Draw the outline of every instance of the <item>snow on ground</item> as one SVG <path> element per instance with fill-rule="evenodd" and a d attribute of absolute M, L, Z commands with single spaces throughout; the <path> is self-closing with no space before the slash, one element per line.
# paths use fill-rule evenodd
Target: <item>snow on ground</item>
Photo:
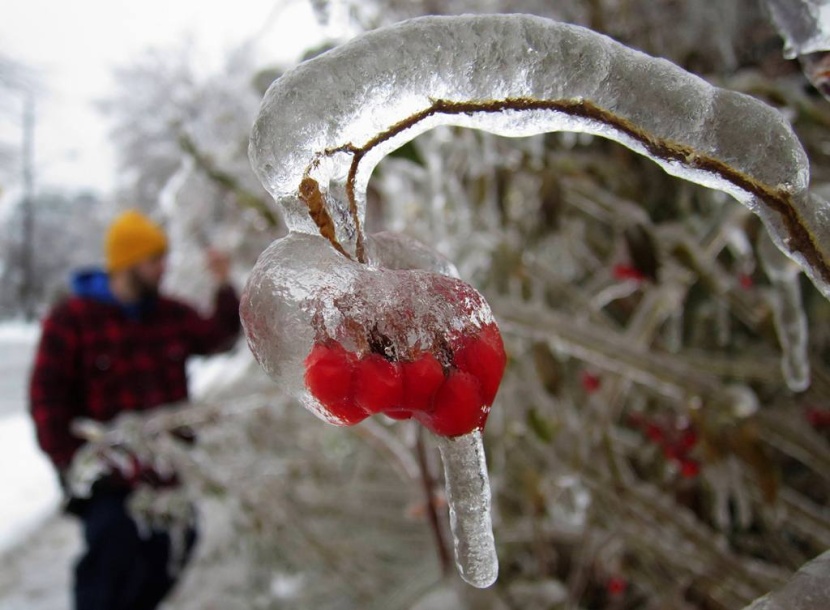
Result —
<path fill-rule="evenodd" d="M 16 322 L 0 325 L 0 610 L 65 610 L 69 608 L 69 585 L 71 561 L 80 545 L 77 524 L 58 515 L 59 489 L 52 467 L 37 446 L 33 426 L 26 409 L 26 385 L 39 330 L 38 325 Z"/>
<path fill-rule="evenodd" d="M 62 515 L 59 509 L 60 492 L 52 467 L 37 446 L 33 426 L 26 409 L 26 387 L 39 331 L 37 325 L 20 323 L 0 324 L 0 610 L 69 610 L 72 567 L 81 550 L 80 524 L 74 518 Z M 202 513 L 205 527 L 194 564 L 178 590 L 169 601 L 168 608 L 198 608 L 202 610 L 229 610 L 222 600 L 206 601 L 217 588 L 233 589 L 243 579 L 238 569 L 213 565 L 211 557 L 233 538 L 221 510 L 206 505 Z M 190 368 L 191 387 L 195 395 L 204 397 L 229 384 L 241 383 L 253 361 L 247 349 L 237 349 L 229 354 L 205 359 L 195 359 Z M 184 603 L 194 599 L 201 600 L 195 606 Z"/>
<path fill-rule="evenodd" d="M 26 409 L 26 387 L 35 345 L 38 335 L 38 328 L 36 324 L 10 323 L 0 326 L 0 553 L 4 552 L 25 538 L 50 515 L 54 513 L 59 501 L 59 490 L 52 467 L 36 445 L 34 430 Z"/>
<path fill-rule="evenodd" d="M 38 529 L 23 544 L 0 556 L 0 610 L 70 610 L 71 570 L 80 548 L 80 529 L 74 519 L 54 514 L 40 525 Z"/>
<path fill-rule="evenodd" d="M 22 321 L 13 321 L 4 323 L 0 325 L 0 342 L 25 343 L 31 345 L 39 338 L 40 329 L 38 324 Z"/>
<path fill-rule="evenodd" d="M 31 421 L 25 412 L 0 417 L 0 554 L 6 551 L 26 538 L 57 509 L 60 495 L 53 469 L 36 445 Z"/>

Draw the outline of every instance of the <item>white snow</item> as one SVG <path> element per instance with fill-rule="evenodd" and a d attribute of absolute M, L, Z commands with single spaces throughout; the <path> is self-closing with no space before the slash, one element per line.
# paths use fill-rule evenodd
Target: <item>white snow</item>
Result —
<path fill-rule="evenodd" d="M 40 330 L 39 325 L 21 320 L 3 323 L 0 327 L 0 342 L 9 343 L 22 343 L 26 345 L 33 345 L 39 336 Z"/>
<path fill-rule="evenodd" d="M 27 537 L 50 515 L 54 513 L 58 505 L 60 495 L 54 472 L 51 465 L 36 445 L 32 423 L 27 413 L 19 413 L 0 418 L 0 496 L 0 553 L 4 552 Z"/>
<path fill-rule="evenodd" d="M 55 512 L 60 498 L 59 490 L 52 466 L 37 446 L 32 422 L 26 410 L 25 390 L 34 349 L 39 332 L 38 325 L 21 322 L 12 322 L 0 325 L 0 553 L 4 553 L 32 533 L 47 517 Z"/>

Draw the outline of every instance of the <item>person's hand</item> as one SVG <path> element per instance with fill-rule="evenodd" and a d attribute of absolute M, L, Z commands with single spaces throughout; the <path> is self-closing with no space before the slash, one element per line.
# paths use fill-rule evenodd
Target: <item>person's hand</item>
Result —
<path fill-rule="evenodd" d="M 230 272 L 230 259 L 227 254 L 213 248 L 208 248 L 206 251 L 208 271 L 218 284 L 221 285 L 228 283 Z"/>

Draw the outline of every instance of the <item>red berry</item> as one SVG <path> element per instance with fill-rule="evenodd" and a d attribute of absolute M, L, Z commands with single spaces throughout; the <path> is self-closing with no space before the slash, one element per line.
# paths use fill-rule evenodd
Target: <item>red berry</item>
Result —
<path fill-rule="evenodd" d="M 680 473 L 683 478 L 693 478 L 699 475 L 700 470 L 700 466 L 698 462 L 694 460 L 690 459 L 686 459 L 681 461 L 680 469 Z"/>
<path fill-rule="evenodd" d="M 687 452 L 691 450 L 698 442 L 698 436 L 696 431 L 693 427 L 689 427 L 682 431 L 679 443 L 679 445 L 682 451 Z"/>
<path fill-rule="evenodd" d="M 439 435 L 451 437 L 462 435 L 483 428 L 490 410 L 488 405 L 483 399 L 480 385 L 475 377 L 467 373 L 459 371 L 452 371 L 437 392 L 433 401 L 434 409 L 430 413 L 416 412 L 415 417 L 434 433 Z"/>
<path fill-rule="evenodd" d="M 645 275 L 638 269 L 632 265 L 624 264 L 618 264 L 613 267 L 612 273 L 615 279 L 624 281 L 631 280 L 639 282 L 643 281 L 645 279 Z"/>
<path fill-rule="evenodd" d="M 401 368 L 403 376 L 403 398 L 401 406 L 408 411 L 429 411 L 432 407 L 432 402 L 435 394 L 444 381 L 444 374 L 442 364 L 430 353 L 423 353 L 414 361 L 401 362 Z"/>
<path fill-rule="evenodd" d="M 648 422 L 645 426 L 645 433 L 648 438 L 652 441 L 656 443 L 660 443 L 664 441 L 665 437 L 664 431 L 659 425 L 652 422 Z"/>
<path fill-rule="evenodd" d="M 628 425 L 635 427 L 639 427 L 644 425 L 645 419 L 641 412 L 631 412 L 627 414 L 627 421 Z"/>
<path fill-rule="evenodd" d="M 315 344 L 305 361 L 305 383 L 311 394 L 325 405 L 349 398 L 351 394 L 352 375 L 356 358 L 338 343 L 333 341 L 328 342 Z"/>
<path fill-rule="evenodd" d="M 399 363 L 390 362 L 378 354 L 370 353 L 361 359 L 358 363 L 355 370 L 355 400 L 358 405 L 371 413 L 377 413 L 392 409 L 399 408 L 402 403 L 403 393 L 403 380 Z"/>
<path fill-rule="evenodd" d="M 396 420 L 404 420 L 411 419 L 413 415 L 413 411 L 408 409 L 394 409 L 388 409 L 383 412 L 386 416 Z"/>
<path fill-rule="evenodd" d="M 753 277 L 749 274 L 744 273 L 739 275 L 739 284 L 743 290 L 748 290 L 752 288 L 754 284 Z"/>
<path fill-rule="evenodd" d="M 502 340 L 498 329 L 495 324 L 489 324 L 481 329 L 477 336 L 466 336 L 462 339 L 461 344 L 454 354 L 454 365 L 460 371 L 471 374 L 479 381 L 481 388 L 481 396 L 485 405 L 491 405 L 497 393 L 505 367 L 506 357 Z"/>
<path fill-rule="evenodd" d="M 315 344 L 305 361 L 305 384 L 311 395 L 321 403 L 336 421 L 344 425 L 352 425 L 366 418 L 368 414 L 353 403 L 353 377 L 356 359 L 354 355 L 346 350 L 336 341 L 329 341 Z"/>
<path fill-rule="evenodd" d="M 830 411 L 822 410 L 816 407 L 808 407 L 805 413 L 805 416 L 807 420 L 814 428 L 819 429 L 827 427 L 830 427 Z"/>
<path fill-rule="evenodd" d="M 358 423 L 364 420 L 370 415 L 366 410 L 355 404 L 353 400 L 345 399 L 336 403 L 327 406 L 328 411 L 334 419 L 334 423 L 341 425 L 350 426 Z"/>
<path fill-rule="evenodd" d="M 618 576 L 613 577 L 609 578 L 606 584 L 606 588 L 608 592 L 611 596 L 619 596 L 625 593 L 627 589 L 628 585 L 627 581 L 623 578 Z"/>
<path fill-rule="evenodd" d="M 584 370 L 581 374 L 581 383 L 583 388 L 586 393 L 590 394 L 594 393 L 599 390 L 601 385 L 601 381 L 598 376 Z"/>

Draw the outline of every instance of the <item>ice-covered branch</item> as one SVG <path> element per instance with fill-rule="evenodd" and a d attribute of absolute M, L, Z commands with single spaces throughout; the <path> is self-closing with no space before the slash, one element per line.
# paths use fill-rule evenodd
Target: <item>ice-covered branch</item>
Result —
<path fill-rule="evenodd" d="M 398 240 L 379 239 L 364 233 L 366 190 L 373 169 L 386 154 L 437 125 L 456 125 L 514 138 L 555 131 L 582 132 L 614 140 L 654 161 L 669 174 L 730 194 L 762 219 L 775 245 L 802 266 L 825 295 L 830 297 L 829 205 L 808 195 L 809 170 L 806 155 L 783 114 L 746 95 L 715 88 L 668 62 L 645 55 L 582 28 L 523 15 L 494 15 L 478 17 L 423 18 L 369 33 L 295 68 L 276 81 L 266 94 L 251 136 L 250 157 L 257 175 L 283 209 L 291 233 L 263 253 L 250 276 L 241 311 L 249 344 L 266 371 L 321 418 L 338 425 L 352 425 L 377 412 L 397 419 L 414 417 L 441 437 L 458 566 L 467 582 L 485 587 L 497 577 L 497 560 L 489 519 L 489 486 L 480 436 L 506 360 L 494 316 L 480 294 L 447 276 L 451 267 L 422 257 Z M 672 399 L 718 396 L 725 389 L 719 371 L 648 353 L 645 343 L 658 329 L 654 320 L 634 319 L 628 333 L 600 332 L 567 318 L 512 304 L 504 318 L 518 328 L 517 334 L 550 341 L 553 348 L 640 383 Z M 678 241 L 669 255 L 711 284 L 716 319 L 728 338 L 728 308 L 736 278 L 713 262 L 722 246 L 715 243 L 695 249 Z M 645 298 L 658 312 L 682 298 L 686 284 L 679 284 L 675 293 Z M 737 574 L 747 590 L 734 597 L 744 603 L 765 589 L 749 575 Z M 753 318 L 752 299 L 734 297 L 741 318 Z M 610 300 L 584 298 L 598 314 Z M 604 260 L 584 248 L 591 269 Z M 638 337 L 645 345 L 638 349 L 629 344 Z M 595 273 L 599 282 L 611 275 Z M 760 366 L 745 374 L 758 376 Z"/>
<path fill-rule="evenodd" d="M 828 79 L 828 67 L 830 67 L 830 2 L 826 0 L 765 0 L 773 21 L 785 41 L 784 54 L 788 59 L 798 58 L 808 79 L 826 98 L 830 96 L 830 79 Z"/>
<path fill-rule="evenodd" d="M 751 97 L 713 87 L 666 61 L 652 58 L 583 28 L 523 15 L 420 18 L 367 34 L 295 68 L 276 81 L 267 92 L 253 130 L 249 151 L 256 173 L 285 211 L 292 230 L 316 233 L 333 220 L 336 227 L 332 241 L 361 260 L 365 191 L 373 167 L 389 152 L 436 125 L 453 124 L 516 137 L 552 131 L 581 131 L 613 139 L 654 160 L 670 173 L 731 194 L 763 219 L 776 244 L 802 265 L 825 295 L 830 295 L 830 262 L 826 203 L 809 197 L 807 157 L 782 114 Z"/>
<path fill-rule="evenodd" d="M 819 556 L 801 568 L 784 587 L 758 600 L 744 610 L 823 610 L 830 605 L 830 550 Z"/>
<path fill-rule="evenodd" d="M 773 21 L 785 40 L 784 54 L 787 58 L 792 59 L 802 55 L 823 51 L 830 51 L 830 3 L 826 0 L 765 0 Z"/>

